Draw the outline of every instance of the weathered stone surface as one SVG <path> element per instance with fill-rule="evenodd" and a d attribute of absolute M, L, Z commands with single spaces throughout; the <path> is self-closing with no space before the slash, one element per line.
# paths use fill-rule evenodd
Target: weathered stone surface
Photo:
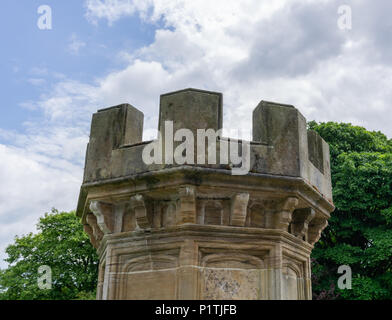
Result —
<path fill-rule="evenodd" d="M 271 147 L 267 150 L 269 170 L 276 174 L 280 174 L 292 176 L 300 176 L 308 160 L 306 120 L 297 109 L 292 106 L 263 101 L 262 100 L 253 112 L 253 139 Z"/>
<path fill-rule="evenodd" d="M 312 130 L 309 130 L 307 134 L 308 134 L 308 143 L 309 159 L 312 164 L 321 172 L 323 173 L 324 171 L 324 161 L 323 150 L 322 139 L 320 135 L 316 132 Z"/>
<path fill-rule="evenodd" d="M 149 218 L 148 217 L 146 205 L 143 196 L 139 194 L 138 194 L 134 196 L 132 196 L 130 202 L 130 206 L 133 210 L 135 214 L 135 216 L 137 228 L 143 228 L 141 229 L 149 228 L 151 227 L 151 223 Z"/>
<path fill-rule="evenodd" d="M 187 163 L 146 164 L 141 157 L 148 142 L 142 142 L 143 114 L 128 104 L 102 110 L 93 115 L 90 139 L 86 159 L 85 175 L 79 198 L 77 213 L 100 257 L 97 299 L 311 299 L 310 253 L 314 244 L 319 238 L 333 209 L 331 185 L 329 147 L 317 134 L 306 130 L 306 120 L 297 109 L 291 106 L 262 101 L 253 112 L 253 139 L 250 143 L 250 173 L 238 176 L 231 173 L 232 164 L 223 161 L 220 152 L 231 139 L 218 136 L 212 148 L 208 143 L 203 151 L 208 159 L 208 149 L 217 148 L 217 164 Z M 161 95 L 159 125 L 161 129 L 165 120 L 174 120 L 174 130 L 185 128 L 196 134 L 197 129 L 222 129 L 222 94 L 192 89 Z"/>
<path fill-rule="evenodd" d="M 99 202 L 100 201 L 91 201 L 90 206 L 90 210 L 92 211 L 96 218 L 98 227 L 99 227 L 103 234 L 108 234 L 113 232 L 114 230 L 114 221 L 115 215 L 114 217 L 112 205 Z"/>
<path fill-rule="evenodd" d="M 192 186 L 184 186 L 179 189 L 179 207 L 177 221 L 178 224 L 189 223 L 196 223 L 196 207 L 195 188 Z"/>
<path fill-rule="evenodd" d="M 143 125 L 143 113 L 127 103 L 122 105 L 100 110 L 93 115 L 89 144 L 87 149 L 84 182 L 109 178 L 111 174 L 110 168 L 111 164 L 112 151 L 121 147 L 138 143 L 142 141 Z"/>
<path fill-rule="evenodd" d="M 302 208 L 304 209 L 299 209 L 294 211 L 293 218 L 291 224 L 291 233 L 303 240 L 308 241 L 308 226 L 310 222 L 311 221 L 312 221 L 315 215 L 315 210 L 312 208 Z"/>
<path fill-rule="evenodd" d="M 247 208 L 249 199 L 249 194 L 247 193 L 240 193 L 242 194 L 237 194 L 233 196 L 231 204 L 231 206 L 230 225 L 237 226 L 244 226 L 245 224 L 247 212 Z"/>
<path fill-rule="evenodd" d="M 197 129 L 213 129 L 216 131 L 222 128 L 222 94 L 220 93 L 194 89 L 186 89 L 161 95 L 160 103 L 159 126 L 160 132 L 164 133 L 164 121 L 173 121 L 174 125 L 174 131 L 185 128 L 189 129 L 194 132 L 195 136 Z"/>

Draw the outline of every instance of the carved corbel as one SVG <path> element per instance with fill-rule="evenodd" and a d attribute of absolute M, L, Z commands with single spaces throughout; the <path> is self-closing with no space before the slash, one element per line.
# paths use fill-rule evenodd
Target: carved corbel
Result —
<path fill-rule="evenodd" d="M 92 213 L 88 213 L 86 217 L 86 221 L 87 223 L 88 224 L 84 225 L 84 229 L 88 234 L 92 243 L 93 243 L 94 247 L 98 248 L 100 242 L 103 236 L 103 233 L 98 226 L 96 217 Z"/>
<path fill-rule="evenodd" d="M 308 241 L 308 230 L 309 222 L 314 218 L 315 214 L 315 210 L 312 208 L 304 208 L 302 209 L 298 209 L 293 212 L 293 218 L 291 224 L 291 233 L 297 237 L 304 240 L 304 241 Z"/>
<path fill-rule="evenodd" d="M 97 220 L 97 223 L 100 229 L 103 233 L 104 234 L 108 234 L 113 233 L 114 223 L 114 218 L 113 209 L 111 205 L 109 204 L 105 204 L 99 201 L 91 201 L 90 205 L 90 209 L 93 213 Z"/>
<path fill-rule="evenodd" d="M 135 213 L 136 222 L 138 227 L 142 229 L 151 228 L 151 224 L 148 218 L 147 214 L 147 210 L 145 204 L 144 198 L 142 195 L 138 194 L 139 195 L 132 196 L 130 200 L 130 205 L 131 209 L 133 209 Z"/>
<path fill-rule="evenodd" d="M 179 224 L 190 223 L 196 223 L 196 211 L 195 188 L 190 186 L 186 186 L 179 188 L 179 208 L 177 221 Z"/>
<path fill-rule="evenodd" d="M 84 230 L 88 235 L 91 243 L 92 243 L 93 247 L 97 249 L 99 245 L 99 243 L 95 237 L 94 234 L 92 227 L 88 224 L 84 224 L 83 226 Z"/>
<path fill-rule="evenodd" d="M 322 231 L 327 227 L 328 223 L 327 219 L 323 218 L 314 218 L 314 219 L 310 221 L 308 231 L 308 242 L 312 245 L 313 245 L 320 239 Z"/>
<path fill-rule="evenodd" d="M 247 193 L 240 193 L 233 196 L 231 201 L 230 220 L 230 225 L 235 226 L 244 226 L 245 224 L 247 213 L 247 208 L 249 200 L 249 194 Z"/>
<path fill-rule="evenodd" d="M 292 219 L 292 214 L 298 204 L 298 199 L 295 197 L 289 197 L 277 203 L 277 209 L 274 215 L 274 222 L 273 224 L 275 229 L 280 229 L 284 231 L 287 231 Z"/>

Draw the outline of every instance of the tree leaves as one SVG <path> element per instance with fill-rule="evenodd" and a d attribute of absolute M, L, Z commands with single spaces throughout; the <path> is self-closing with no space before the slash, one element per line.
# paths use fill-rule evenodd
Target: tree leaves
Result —
<path fill-rule="evenodd" d="M 0 299 L 71 299 L 91 297 L 96 289 L 98 260 L 96 253 L 83 229 L 82 225 L 74 212 L 59 212 L 53 209 L 51 213 L 42 217 L 37 225 L 38 233 L 15 238 L 15 242 L 7 247 L 6 252 L 8 256 L 6 260 L 9 264 L 8 269 L 0 271 Z M 52 290 L 42 290 L 38 288 L 37 280 L 39 276 L 38 268 L 43 265 L 49 265 L 52 271 Z"/>
<path fill-rule="evenodd" d="M 363 128 L 346 124 L 329 122 L 323 123 L 310 122 L 309 127 L 317 132 L 330 144 L 331 154 L 331 165 L 333 189 L 333 197 L 336 208 L 330 219 L 328 228 L 323 232 L 320 242 L 316 244 L 312 254 L 313 259 L 313 266 L 317 266 L 313 271 L 315 281 L 313 287 L 315 298 L 366 299 L 392 299 L 392 285 L 385 280 L 392 279 L 392 154 L 392 142 L 385 137 L 381 132 L 370 132 Z M 331 286 L 337 283 L 338 276 L 337 269 L 343 263 L 351 266 L 353 274 L 352 290 L 341 290 L 337 288 L 331 291 Z"/>

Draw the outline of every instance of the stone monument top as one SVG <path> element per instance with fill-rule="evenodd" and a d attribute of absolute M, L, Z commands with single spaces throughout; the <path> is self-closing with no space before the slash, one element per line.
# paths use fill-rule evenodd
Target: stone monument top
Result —
<path fill-rule="evenodd" d="M 78 202 L 77 213 L 100 257 L 97 299 L 311 299 L 310 254 L 334 208 L 332 199 L 329 146 L 316 132 L 307 130 L 306 119 L 294 106 L 263 101 L 253 110 L 253 141 L 231 139 L 222 135 L 223 101 L 221 93 L 192 89 L 185 89 L 161 95 L 158 127 L 160 135 L 154 141 L 143 141 L 143 113 L 128 103 L 100 110 L 93 115 L 89 143 L 87 149 L 83 181 Z"/>

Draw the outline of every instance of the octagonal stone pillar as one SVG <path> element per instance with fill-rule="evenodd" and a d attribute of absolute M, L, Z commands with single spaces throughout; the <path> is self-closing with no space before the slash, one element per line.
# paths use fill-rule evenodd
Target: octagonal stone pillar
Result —
<path fill-rule="evenodd" d="M 186 89 L 162 95 L 160 103 L 159 127 L 164 136 L 152 142 L 142 142 L 143 113 L 129 105 L 122 105 L 98 111 L 93 117 L 86 159 L 85 176 L 79 198 L 77 212 L 100 258 L 97 299 L 248 299 L 262 300 L 299 299 L 311 299 L 311 277 L 310 256 L 313 246 L 319 239 L 333 209 L 328 145 L 317 133 L 306 130 L 306 120 L 294 106 L 262 101 L 253 112 L 253 141 L 249 141 L 250 149 L 250 169 L 245 175 L 234 175 L 229 164 L 172 163 L 148 164 L 143 162 L 143 150 L 152 143 L 164 144 L 173 137 L 165 134 L 164 121 L 172 121 L 174 131 L 187 128 L 196 138 L 198 129 L 210 129 L 217 131 L 222 128 L 222 94 L 194 89 Z M 231 140 L 218 134 L 213 148 L 206 143 L 205 148 L 219 153 L 223 143 Z"/>

